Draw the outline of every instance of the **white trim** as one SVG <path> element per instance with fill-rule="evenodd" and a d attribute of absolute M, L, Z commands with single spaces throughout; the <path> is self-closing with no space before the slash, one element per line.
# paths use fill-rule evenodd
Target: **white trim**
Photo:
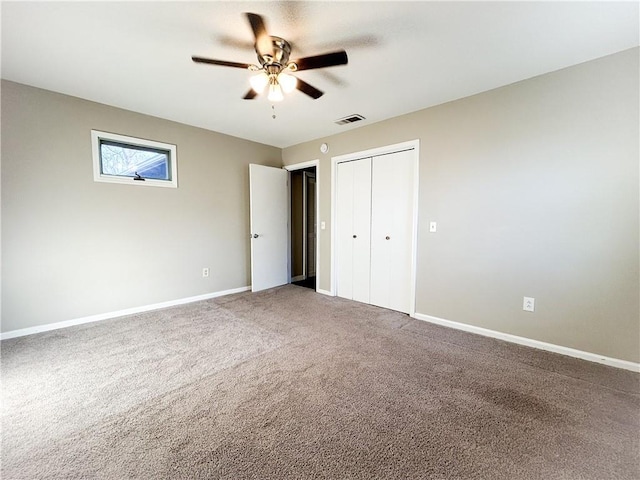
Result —
<path fill-rule="evenodd" d="M 291 171 L 303 169 L 311 167 L 316 167 L 320 164 L 318 159 L 315 160 L 307 161 L 289 165 L 284 166 L 283 168 L 289 171 Z"/>
<path fill-rule="evenodd" d="M 346 161 L 358 160 L 358 159 L 382 155 L 417 148 L 419 145 L 419 139 L 374 148 L 362 151 L 359 151 L 332 157 L 332 162 L 338 163 Z"/>
<path fill-rule="evenodd" d="M 292 212 L 292 177 L 290 171 L 287 170 L 287 191 L 288 189 L 287 198 L 287 225 L 288 229 L 287 244 L 287 274 L 288 282 L 290 283 L 294 281 L 292 277 L 292 235 L 293 231 Z"/>
<path fill-rule="evenodd" d="M 330 291 L 329 291 L 321 289 L 318 288 L 316 291 L 318 293 L 329 296 L 336 296 Z"/>
<path fill-rule="evenodd" d="M 174 188 L 178 188 L 177 155 L 177 149 L 176 145 L 133 137 L 95 130 L 91 130 L 92 147 L 94 182 L 115 183 L 142 186 L 152 186 Z M 162 180 L 146 178 L 144 181 L 137 181 L 130 177 L 103 174 L 101 166 L 100 143 L 102 139 L 137 146 L 164 150 L 169 153 L 169 158 L 170 180 Z"/>
<path fill-rule="evenodd" d="M 330 264 L 331 268 L 330 277 L 330 292 L 331 296 L 336 296 L 337 292 L 336 284 L 335 245 L 336 215 L 337 191 L 336 187 L 337 177 L 337 171 L 338 157 L 333 157 L 331 164 L 331 190 L 330 194 L 331 202 L 331 208 L 330 217 L 331 221 L 330 226 L 331 230 L 330 241 Z"/>
<path fill-rule="evenodd" d="M 78 325 L 150 311 L 161 309 L 184 304 L 210 299 L 226 295 L 249 291 L 251 287 L 247 286 L 233 289 L 174 300 L 112 312 L 94 315 L 55 323 L 37 326 L 0 333 L 0 340 L 2 340 L 34 334 L 68 327 Z"/>
<path fill-rule="evenodd" d="M 302 224 L 302 241 L 303 245 L 302 250 L 302 262 L 303 276 L 307 277 L 307 239 L 307 199 L 307 172 L 303 172 L 302 187 L 302 194 L 303 200 L 302 211 L 303 215 Z"/>
<path fill-rule="evenodd" d="M 424 321 L 484 336 L 498 339 L 538 349 L 552 352 L 610 366 L 636 372 L 640 372 L 640 363 L 631 362 L 602 355 L 544 342 L 484 328 L 431 316 L 419 313 L 414 313 L 413 318 Z"/>
<path fill-rule="evenodd" d="M 419 193 L 420 161 L 420 144 L 419 140 L 416 140 L 412 142 L 415 158 L 413 206 L 413 219 L 412 242 L 411 269 L 410 302 L 411 300 L 409 315 L 411 316 L 415 315 L 416 303 L 417 265 L 418 237 L 418 225 Z"/>
<path fill-rule="evenodd" d="M 317 285 L 319 285 L 320 279 L 319 273 L 320 257 L 320 243 L 321 241 L 320 228 L 320 174 L 319 170 L 320 166 L 320 159 L 314 159 L 316 160 L 307 161 L 284 166 L 283 168 L 289 172 L 306 168 L 315 167 L 316 171 L 316 252 L 316 263 L 315 267 L 316 281 L 316 291 L 319 292 Z M 291 267 L 290 263 L 291 255 L 291 247 L 290 243 L 291 237 L 290 233 L 288 242 L 289 246 L 289 277 L 291 274 Z M 289 193 L 289 220 L 291 224 L 291 193 Z M 291 281 L 295 281 L 292 278 Z"/>
<path fill-rule="evenodd" d="M 420 141 L 418 139 L 409 141 L 337 156 L 331 158 L 331 260 L 330 290 L 332 296 L 336 296 L 336 269 L 335 240 L 336 198 L 337 194 L 336 183 L 337 164 L 343 162 L 352 161 L 365 158 L 378 156 L 406 150 L 414 150 L 415 160 L 413 219 L 412 244 L 411 266 L 410 305 L 409 315 L 413 317 L 415 313 L 416 295 L 417 261 L 417 249 L 419 190 Z"/>

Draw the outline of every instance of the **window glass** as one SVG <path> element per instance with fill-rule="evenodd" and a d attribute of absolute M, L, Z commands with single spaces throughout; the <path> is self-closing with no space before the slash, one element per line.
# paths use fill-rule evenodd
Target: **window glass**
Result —
<path fill-rule="evenodd" d="M 102 173 L 108 175 L 115 175 L 133 177 L 137 174 L 143 178 L 163 180 L 170 180 L 169 152 L 150 148 L 121 144 L 116 142 L 101 140 L 100 144 L 101 168 Z"/>
<path fill-rule="evenodd" d="M 94 180 L 104 182 L 159 186 L 177 187 L 176 149 L 174 145 L 92 130 L 92 137 L 94 168 Z"/>

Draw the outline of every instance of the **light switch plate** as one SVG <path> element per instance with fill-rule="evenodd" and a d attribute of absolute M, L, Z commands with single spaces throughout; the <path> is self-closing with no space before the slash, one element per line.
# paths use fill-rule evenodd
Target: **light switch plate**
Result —
<path fill-rule="evenodd" d="M 326 226 L 326 223 L 323 221 L 322 221 L 320 226 L 321 230 L 325 230 Z"/>
<path fill-rule="evenodd" d="M 437 229 L 437 223 L 435 222 L 430 222 L 429 227 L 429 232 L 432 233 L 436 233 Z"/>

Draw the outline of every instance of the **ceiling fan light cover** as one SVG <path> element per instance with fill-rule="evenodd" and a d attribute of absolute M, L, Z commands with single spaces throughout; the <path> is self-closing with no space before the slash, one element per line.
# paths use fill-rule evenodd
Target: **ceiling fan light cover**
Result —
<path fill-rule="evenodd" d="M 297 78 L 284 72 L 279 74 L 278 78 L 278 82 L 282 88 L 284 93 L 290 93 L 296 89 L 297 83 Z"/>
<path fill-rule="evenodd" d="M 267 74 L 263 71 L 258 74 L 251 77 L 250 80 L 250 84 L 252 88 L 256 93 L 261 94 L 269 82 L 269 78 Z"/>
<path fill-rule="evenodd" d="M 274 102 L 278 102 L 283 100 L 284 98 L 283 94 L 282 89 L 278 83 L 274 83 L 269 86 L 269 89 L 268 100 Z"/>

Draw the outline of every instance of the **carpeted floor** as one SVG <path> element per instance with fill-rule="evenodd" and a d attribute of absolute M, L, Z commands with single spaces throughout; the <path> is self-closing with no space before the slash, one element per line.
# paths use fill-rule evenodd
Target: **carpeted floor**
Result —
<path fill-rule="evenodd" d="M 640 376 L 634 373 L 506 343 L 417 321 L 403 314 L 319 294 L 305 288 L 290 285 L 255 294 L 243 293 L 149 313 L 2 341 L 2 479 L 198 479 L 203 478 L 256 479 L 307 478 L 360 479 L 640 479 Z"/>

